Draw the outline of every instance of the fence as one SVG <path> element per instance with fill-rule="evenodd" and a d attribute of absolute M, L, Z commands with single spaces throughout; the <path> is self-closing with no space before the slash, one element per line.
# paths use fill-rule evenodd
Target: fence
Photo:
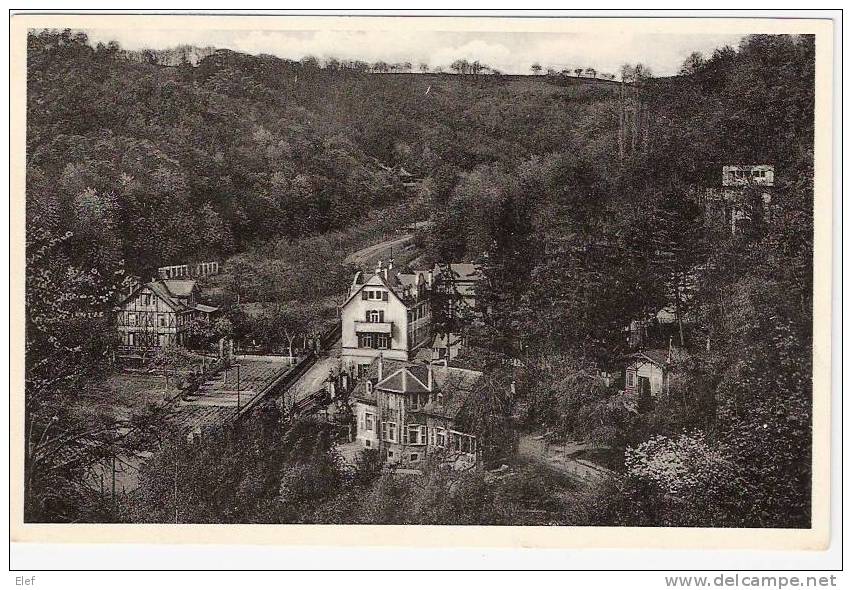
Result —
<path fill-rule="evenodd" d="M 281 395 L 289 389 L 318 359 L 318 354 L 312 350 L 289 370 L 252 399 L 248 404 L 242 408 L 237 418 L 238 421 L 248 414 L 263 400 L 273 396 Z M 323 349 L 327 349 L 333 345 L 340 336 L 341 326 L 339 321 L 335 326 L 320 336 L 320 344 Z"/>
<path fill-rule="evenodd" d="M 241 409 L 236 419 L 239 420 L 251 412 L 263 400 L 269 397 L 282 394 L 316 362 L 317 355 L 313 353 L 309 353 L 289 370 L 272 383 L 263 391 L 257 395 Z"/>

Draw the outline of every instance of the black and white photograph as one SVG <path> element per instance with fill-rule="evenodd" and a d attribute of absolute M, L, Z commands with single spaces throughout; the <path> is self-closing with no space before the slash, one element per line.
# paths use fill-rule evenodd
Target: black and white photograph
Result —
<path fill-rule="evenodd" d="M 816 21 L 737 20 L 735 24 L 684 22 L 683 26 L 556 19 L 500 29 L 496 18 L 368 19 L 355 16 L 324 26 L 323 17 L 270 19 L 256 29 L 240 18 L 162 17 L 155 21 L 86 18 L 25 26 L 25 116 L 11 122 L 25 140 L 20 194 L 22 275 L 10 277 L 24 295 L 20 318 L 21 391 L 12 386 L 12 438 L 22 461 L 10 484 L 19 491 L 22 525 L 196 525 L 433 525 L 452 527 L 582 527 L 811 530 L 827 527 L 827 471 L 828 451 L 830 272 L 816 270 L 815 235 L 820 223 L 826 264 L 831 265 L 831 166 L 817 166 L 815 134 L 832 132 L 831 113 L 817 125 L 819 43 L 832 45 Z"/>

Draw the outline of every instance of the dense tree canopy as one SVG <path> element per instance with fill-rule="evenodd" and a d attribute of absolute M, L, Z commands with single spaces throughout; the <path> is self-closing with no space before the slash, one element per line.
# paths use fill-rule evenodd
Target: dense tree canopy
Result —
<path fill-rule="evenodd" d="M 553 87 L 543 83 L 519 104 L 514 86 L 524 83 L 478 76 L 470 80 L 367 75 L 361 68 L 320 66 L 315 60 L 290 61 L 227 51 L 204 51 L 197 67 L 185 62 L 171 68 L 133 56 L 114 45 L 92 47 L 83 33 L 44 31 L 29 35 L 28 60 L 27 174 L 30 217 L 61 231 L 97 219 L 101 223 L 96 237 L 107 246 L 97 257 L 125 258 L 129 271 L 146 273 L 157 266 L 226 255 L 270 238 L 303 236 L 346 227 L 373 209 L 406 198 L 399 177 L 379 164 L 400 165 L 425 178 L 443 166 L 471 169 L 475 165 L 577 144 L 583 139 L 571 132 L 585 117 L 578 113 L 606 108 L 607 92 L 593 86 Z"/>
<path fill-rule="evenodd" d="M 527 425 L 634 449 L 619 516 L 626 523 L 714 524 L 730 526 L 808 526 L 810 501 L 812 269 L 813 241 L 813 38 L 752 35 L 737 48 L 721 48 L 707 60 L 691 54 L 680 77 L 653 79 L 642 66 L 624 67 L 647 114 L 640 132 L 646 139 L 615 168 L 601 165 L 591 142 L 581 149 L 529 156 L 464 172 L 444 199 L 428 244 L 438 261 L 466 257 L 481 262 L 484 276 L 477 294 L 485 313 L 480 329 L 471 329 L 479 345 L 518 358 L 519 413 Z M 632 320 L 652 317 L 662 309 L 675 316 L 675 327 L 658 346 L 680 345 L 689 357 L 675 366 L 679 379 L 655 407 L 631 414 L 597 380 L 597 370 L 620 369 L 629 346 L 624 331 Z M 771 206 L 764 209 L 757 191 L 743 191 L 752 222 L 739 233 L 711 231 L 698 195 L 720 184 L 723 164 L 774 163 L 776 173 Z M 690 464 L 693 489 L 672 489 L 640 464 Z M 749 511 L 735 509 L 748 497 Z M 695 511 L 677 509 L 692 504 Z"/>
<path fill-rule="evenodd" d="M 51 397 L 68 391 L 53 382 L 76 382 L 80 371 L 45 371 L 50 362 L 96 372 L 107 347 L 102 330 L 84 329 L 81 305 L 93 300 L 103 310 L 124 271 L 146 274 L 159 265 L 228 256 L 219 284 L 238 310 L 218 329 L 293 347 L 293 334 L 317 331 L 313 319 L 282 304 L 295 298 L 340 294 L 352 272 L 338 258 L 355 243 L 359 221 L 387 231 L 375 217 L 430 217 L 434 225 L 417 235 L 424 262 L 478 262 L 483 272 L 477 297 L 484 315 L 467 328 L 471 343 L 493 359 L 464 419 L 496 457 L 511 426 L 545 429 L 626 450 L 623 476 L 591 493 L 563 497 L 548 493 L 553 482 L 534 472 L 496 483 L 480 471 L 464 475 L 431 470 L 419 485 L 376 471 L 370 457 L 362 457 L 354 474 L 342 469 L 326 431 L 313 425 L 271 426 L 238 442 L 224 434 L 200 450 L 175 441 L 162 449 L 143 476 L 143 495 L 153 508 L 144 518 L 201 522 L 446 522 L 463 513 L 465 522 L 755 526 L 807 526 L 810 522 L 814 40 L 807 36 L 748 36 L 738 48 L 722 47 L 709 57 L 691 54 L 678 77 L 654 79 L 643 65 L 624 66 L 622 76 L 642 115 L 636 147 L 620 158 L 618 136 L 621 104 L 618 84 L 563 76 L 375 75 L 366 72 L 411 71 L 411 65 L 301 62 L 207 50 L 196 64 L 163 65 L 157 55 L 134 57 L 113 44 L 92 47 L 81 33 L 46 31 L 29 35 L 27 145 L 28 438 L 43 438 L 50 422 Z M 623 365 L 626 325 L 664 309 L 673 310 L 677 328 L 666 337 L 686 350 L 677 380 L 652 408 L 630 409 L 602 382 L 602 373 Z M 709 232 L 696 191 L 718 184 L 723 164 L 773 163 L 776 172 L 771 207 L 737 235 Z M 402 185 L 401 166 L 421 179 L 415 191 Z M 188 476 L 177 491 L 170 475 L 178 465 Z M 479 74 L 481 64 L 458 61 L 457 71 Z M 237 306 L 261 301 L 255 320 Z M 178 497 L 191 499 L 184 513 L 174 513 Z"/>

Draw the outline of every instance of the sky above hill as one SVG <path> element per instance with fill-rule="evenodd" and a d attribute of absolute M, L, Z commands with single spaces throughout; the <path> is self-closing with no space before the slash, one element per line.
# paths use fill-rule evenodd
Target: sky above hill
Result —
<path fill-rule="evenodd" d="M 128 29 L 85 29 L 93 43 L 115 40 L 125 49 L 167 49 L 183 44 L 224 48 L 251 54 L 270 54 L 281 58 L 298 59 L 311 55 L 321 60 L 331 57 L 342 59 L 358 59 L 369 62 L 381 60 L 391 63 L 410 61 L 416 68 L 422 63 L 446 68 L 455 59 L 477 60 L 505 73 L 529 73 L 531 64 L 537 62 L 545 69 L 551 67 L 557 70 L 592 67 L 599 72 L 617 74 L 621 64 L 640 62 L 650 67 L 655 76 L 676 74 L 685 58 L 694 50 L 709 56 L 716 48 L 726 45 L 737 46 L 742 34 L 664 34 L 622 33 L 618 34 L 582 33 L 472 32 L 422 31 L 403 29 L 348 31 L 317 30 L 313 31 L 163 30 Z"/>

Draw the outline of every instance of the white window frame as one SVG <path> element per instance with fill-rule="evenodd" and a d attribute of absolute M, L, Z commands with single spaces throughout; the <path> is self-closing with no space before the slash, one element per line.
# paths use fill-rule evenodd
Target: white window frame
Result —
<path fill-rule="evenodd" d="M 374 431 L 375 419 L 375 415 L 369 412 L 364 412 L 364 427 L 366 431 Z"/>
<path fill-rule="evenodd" d="M 420 433 L 420 429 L 418 425 L 408 425 L 407 430 L 408 440 L 409 444 L 421 444 Z M 412 433 L 415 436 L 412 440 Z"/>
<path fill-rule="evenodd" d="M 382 431 L 383 439 L 388 442 L 398 442 L 397 434 L 397 423 L 388 421 L 382 423 Z"/>
<path fill-rule="evenodd" d="M 436 438 L 435 445 L 436 447 L 445 448 L 447 443 L 447 433 L 446 429 L 437 426 L 436 431 Z"/>

